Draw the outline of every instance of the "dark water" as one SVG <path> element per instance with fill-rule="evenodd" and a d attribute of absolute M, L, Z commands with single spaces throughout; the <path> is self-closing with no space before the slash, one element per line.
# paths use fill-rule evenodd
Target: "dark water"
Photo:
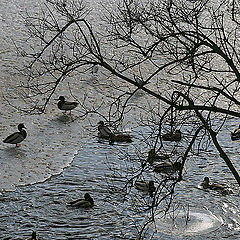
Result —
<path fill-rule="evenodd" d="M 48 180 L 46 182 L 17 188 L 16 191 L 8 192 L 2 192 L 0 197 L 1 217 L 0 235 L 1 239 L 23 239 L 31 234 L 31 230 L 36 230 L 41 238 L 39 239 L 136 239 L 137 231 L 142 223 L 147 212 L 141 213 L 136 212 L 136 200 L 142 195 L 133 189 L 127 197 L 122 190 L 125 183 L 123 178 L 119 178 L 117 173 L 123 173 L 127 166 L 139 165 L 130 161 L 120 162 L 117 156 L 119 150 L 126 151 L 130 149 L 129 145 L 116 145 L 112 146 L 107 143 L 98 142 L 96 137 L 86 143 L 75 157 L 70 167 L 65 169 L 63 173 Z M 200 182 L 205 171 L 209 173 L 213 163 L 215 172 L 221 173 L 225 181 L 229 179 L 234 187 L 234 182 L 231 176 L 224 166 L 217 161 L 209 154 L 209 159 L 204 158 L 200 161 L 196 159 L 191 159 L 191 163 L 188 166 L 189 173 L 185 173 L 185 180 L 179 184 L 176 190 L 176 199 L 185 206 L 188 205 L 193 212 L 196 209 L 207 209 L 224 222 L 217 230 L 204 234 L 195 234 L 186 236 L 177 234 L 182 229 L 175 229 L 172 234 L 169 231 L 169 225 L 165 225 L 168 229 L 159 228 L 160 230 L 153 239 L 237 239 L 240 237 L 239 230 L 239 210 L 238 206 L 239 196 L 236 188 L 233 195 L 224 196 L 219 193 L 202 191 L 196 188 L 198 181 Z M 91 209 L 80 209 L 67 206 L 66 202 L 82 197 L 87 192 L 91 194 L 95 201 L 95 206 Z M 155 175 L 155 180 L 160 179 L 160 175 Z M 150 197 L 144 197 L 145 201 L 150 201 Z M 149 234 L 156 230 L 150 228 Z M 216 177 L 220 178 L 219 173 Z"/>
<path fill-rule="evenodd" d="M 106 167 L 106 156 L 108 156 L 108 164 L 117 164 L 116 157 L 112 154 L 115 149 L 111 146 L 100 143 L 95 140 L 86 144 L 76 157 L 70 167 L 64 170 L 61 175 L 54 177 L 43 183 L 18 188 L 16 191 L 2 193 L 0 200 L 1 210 L 1 220 L 0 235 L 1 239 L 22 239 L 31 233 L 31 229 L 37 231 L 41 239 L 124 239 L 128 239 L 134 232 L 134 226 L 131 219 L 121 205 L 123 204 L 121 190 L 114 193 L 114 186 L 109 177 L 114 173 Z M 74 208 L 67 206 L 66 202 L 74 199 L 81 198 L 85 192 L 91 193 L 95 201 L 95 206 L 91 209 L 86 210 Z M 121 181 L 115 180 L 113 184 L 117 184 L 119 189 L 123 185 Z"/>

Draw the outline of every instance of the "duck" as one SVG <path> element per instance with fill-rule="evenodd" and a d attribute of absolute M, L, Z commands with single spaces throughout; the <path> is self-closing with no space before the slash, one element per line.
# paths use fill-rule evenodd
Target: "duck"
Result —
<path fill-rule="evenodd" d="M 97 73 L 99 68 L 97 63 L 95 63 L 92 68 L 91 73 L 93 74 Z"/>
<path fill-rule="evenodd" d="M 232 189 L 231 189 L 224 185 L 217 183 L 210 183 L 210 181 L 209 177 L 204 177 L 204 178 L 203 182 L 199 184 L 200 187 L 205 190 L 213 190 L 221 192 L 223 195 L 227 195 L 233 193 Z"/>
<path fill-rule="evenodd" d="M 231 132 L 231 137 L 232 141 L 237 140 L 239 140 L 240 138 L 240 124 L 239 127 L 235 129 Z"/>
<path fill-rule="evenodd" d="M 110 136 L 114 136 L 114 135 L 110 129 L 106 126 L 105 125 L 103 121 L 99 121 L 98 124 L 98 137 L 101 138 L 106 139 L 110 139 Z"/>
<path fill-rule="evenodd" d="M 223 190 L 227 188 L 223 185 L 218 183 L 210 183 L 210 181 L 209 177 L 204 177 L 204 178 L 203 182 L 199 185 L 204 189 L 217 190 L 223 191 Z"/>
<path fill-rule="evenodd" d="M 177 162 L 171 163 L 173 162 L 166 162 L 160 163 L 154 167 L 154 171 L 158 173 L 167 173 L 179 171 L 182 166 L 182 164 L 181 163 L 176 161 Z"/>
<path fill-rule="evenodd" d="M 121 133 L 116 134 L 112 133 L 112 131 L 106 126 L 105 125 L 103 121 L 99 121 L 98 124 L 98 136 L 99 138 L 108 139 L 111 145 L 112 144 L 115 142 L 132 142 L 131 136 L 127 134 Z"/>
<path fill-rule="evenodd" d="M 19 123 L 21 124 L 18 124 L 18 128 L 19 132 L 16 132 L 10 135 L 5 139 L 4 138 L 3 143 L 17 144 L 16 145 L 16 147 L 20 147 L 20 144 L 19 143 L 21 142 L 26 138 L 27 134 L 27 132 L 23 129 L 25 128 L 26 130 L 26 128 L 23 123 Z"/>
<path fill-rule="evenodd" d="M 94 203 L 94 201 L 92 197 L 91 197 L 89 193 L 85 193 L 84 195 L 84 199 L 80 199 L 72 201 L 66 204 L 74 207 L 87 208 L 93 207 Z"/>
<path fill-rule="evenodd" d="M 155 150 L 156 149 L 150 149 L 149 153 L 148 151 L 147 163 L 148 161 L 151 166 L 155 160 L 156 161 L 161 160 L 159 161 L 166 160 L 167 160 L 171 157 L 167 154 L 164 154 L 158 155 Z"/>
<path fill-rule="evenodd" d="M 31 237 L 26 239 L 27 240 L 37 240 L 37 236 L 35 230 L 34 232 L 33 230 L 32 235 Z"/>
<path fill-rule="evenodd" d="M 134 186 L 135 184 L 135 188 L 138 190 L 146 192 L 154 192 L 156 191 L 156 187 L 154 185 L 154 181 L 151 180 L 149 181 L 136 180 Z"/>
<path fill-rule="evenodd" d="M 60 96 L 57 100 L 59 100 L 58 104 L 57 104 L 59 109 L 62 110 L 64 110 L 66 114 L 66 111 L 70 111 L 69 115 L 71 115 L 71 110 L 77 107 L 79 103 L 77 102 L 71 102 L 65 101 L 65 97 L 64 96 Z"/>
<path fill-rule="evenodd" d="M 176 130 L 175 132 L 169 132 L 165 134 L 162 135 L 162 139 L 165 141 L 180 141 L 182 137 L 182 134 L 180 130 Z"/>

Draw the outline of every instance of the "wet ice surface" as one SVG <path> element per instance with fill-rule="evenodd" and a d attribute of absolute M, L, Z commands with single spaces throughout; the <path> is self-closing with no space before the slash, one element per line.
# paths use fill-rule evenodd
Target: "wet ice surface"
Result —
<path fill-rule="evenodd" d="M 62 122 L 61 116 L 57 117 L 59 113 L 55 117 L 51 119 L 45 115 L 37 116 L 22 116 L 12 115 L 8 117 L 5 117 L 5 124 L 1 123 L 1 136 L 5 137 L 17 130 L 16 127 L 18 123 L 24 123 L 27 128 L 27 138 L 21 143 L 21 147 L 18 148 L 10 144 L 0 144 L 0 174 L 2 178 L 0 185 L 0 189 L 5 190 L 13 189 L 14 186 L 28 184 L 42 181 L 51 176 L 60 173 L 64 167 L 68 166 L 76 153 L 80 148 L 79 142 L 77 141 L 80 135 L 78 131 L 79 130 L 77 122 Z M 64 148 L 68 145 L 68 149 Z"/>
<path fill-rule="evenodd" d="M 79 116 L 80 107 L 72 110 L 72 115 L 65 114 L 57 108 L 57 101 L 53 99 L 49 104 L 45 113 L 39 115 L 34 113 L 33 115 L 16 110 L 11 104 L 17 107 L 24 107 L 25 102 L 19 97 L 15 96 L 14 87 L 14 83 L 18 84 L 18 80 L 9 79 L 7 82 L 3 78 L 0 82 L 2 90 L 0 94 L 0 107 L 1 111 L 0 122 L 0 133 L 2 140 L 0 146 L 0 174 L 2 178 L 0 185 L 0 189 L 5 190 L 13 190 L 15 186 L 24 185 L 43 181 L 53 175 L 61 173 L 64 168 L 69 166 L 76 153 L 80 150 L 83 143 L 93 135 L 96 130 L 97 120 L 94 116 L 91 119 L 94 125 L 90 127 L 91 132 L 86 130 L 87 122 L 82 120 Z M 2 141 L 9 135 L 17 131 L 17 124 L 24 123 L 27 132 L 27 136 L 25 140 L 21 142 L 21 147 L 17 148 L 14 144 L 4 144 Z M 64 95 L 71 99 L 68 92 L 63 88 L 54 95 L 56 99 L 60 95 Z M 95 90 L 91 88 L 85 90 L 90 98 L 95 94 Z M 75 87 L 75 91 L 79 91 L 81 84 Z M 11 102 L 6 102 L 6 99 Z"/>

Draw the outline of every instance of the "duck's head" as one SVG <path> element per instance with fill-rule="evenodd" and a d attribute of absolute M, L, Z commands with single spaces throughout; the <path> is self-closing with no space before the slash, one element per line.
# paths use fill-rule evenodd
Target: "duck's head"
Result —
<path fill-rule="evenodd" d="M 64 102 L 65 101 L 65 97 L 63 96 L 61 96 L 57 99 Z"/>
<path fill-rule="evenodd" d="M 149 156 L 154 156 L 156 153 L 155 149 L 150 149 L 149 153 L 148 151 Z"/>
<path fill-rule="evenodd" d="M 154 182 L 155 181 L 151 180 L 149 182 L 149 187 L 154 187 Z"/>
<path fill-rule="evenodd" d="M 209 177 L 204 177 L 203 183 L 205 184 L 209 184 Z"/>
<path fill-rule="evenodd" d="M 20 123 L 18 126 L 19 131 L 21 131 L 24 127 L 26 130 L 26 128 L 23 123 Z"/>
<path fill-rule="evenodd" d="M 84 195 L 84 199 L 87 200 L 91 199 L 91 197 L 89 193 L 85 193 Z"/>
<path fill-rule="evenodd" d="M 103 121 L 99 121 L 98 124 L 98 125 L 103 126 L 104 126 L 104 122 Z"/>
<path fill-rule="evenodd" d="M 181 166 L 182 166 L 181 162 L 174 162 L 174 164 L 173 165 L 176 170 L 180 170 Z"/>
<path fill-rule="evenodd" d="M 33 240 L 37 239 L 36 236 L 37 238 L 36 233 L 36 231 L 33 231 L 32 234 L 32 238 Z"/>

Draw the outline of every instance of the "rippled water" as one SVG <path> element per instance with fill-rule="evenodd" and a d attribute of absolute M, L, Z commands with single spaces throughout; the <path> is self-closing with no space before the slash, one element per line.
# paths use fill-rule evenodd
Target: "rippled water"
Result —
<path fill-rule="evenodd" d="M 30 234 L 32 229 L 37 230 L 42 239 L 133 239 L 136 234 L 136 226 L 141 220 L 134 211 L 131 204 L 137 193 L 133 190 L 129 196 L 123 202 L 124 194 L 120 190 L 124 183 L 120 178 L 116 178 L 112 179 L 113 173 L 113 169 L 110 170 L 107 166 L 113 166 L 117 171 L 122 165 L 116 155 L 117 149 L 126 150 L 130 147 L 126 145 L 116 147 L 105 144 L 93 139 L 82 146 L 82 148 L 74 159 L 70 167 L 65 169 L 59 176 L 53 177 L 46 182 L 22 187 L 18 187 L 15 191 L 7 192 L 2 192 L 0 197 L 1 215 L 1 222 L 0 231 L 2 239 L 22 239 Z M 207 192 L 200 190 L 196 188 L 197 181 L 200 181 L 202 173 L 197 175 L 199 168 L 195 167 L 192 172 L 185 177 L 186 181 L 181 182 L 177 189 L 178 198 L 184 200 L 188 199 L 188 203 L 190 207 L 192 222 L 190 221 L 192 228 L 185 233 L 181 232 L 184 225 L 183 222 L 170 232 L 171 222 L 164 220 L 157 222 L 159 232 L 154 239 L 219 239 L 223 238 L 234 239 L 240 238 L 239 231 L 239 214 L 238 203 L 239 197 L 238 193 L 228 196 L 223 196 L 219 193 Z M 96 203 L 92 209 L 84 210 L 70 207 L 66 205 L 66 202 L 80 197 L 87 192 L 91 193 Z M 198 233 L 190 235 L 188 231 L 196 231 L 196 227 L 193 228 L 194 224 L 200 224 L 200 219 L 205 219 L 201 227 L 201 234 Z M 212 232 L 206 231 L 204 235 L 202 228 L 207 225 L 218 229 Z M 216 218 L 223 222 L 223 225 L 211 221 Z M 210 219 L 205 213 L 214 214 Z M 197 222 L 192 216 L 195 216 L 198 220 Z M 206 168 L 205 172 L 211 170 Z M 204 213 L 199 215 L 199 211 Z M 217 169 L 222 168 L 219 165 Z"/>
<path fill-rule="evenodd" d="M 134 155 L 135 150 L 142 147 L 136 138 L 133 144 L 110 145 L 105 142 L 99 142 L 95 134 L 97 117 L 93 116 L 90 121 L 79 119 L 79 108 L 73 114 L 73 120 L 59 112 L 54 101 L 50 103 L 46 113 L 40 116 L 23 114 L 10 107 L 4 100 L 6 93 L 11 94 L 13 102 L 19 104 L 23 103 L 15 95 L 14 89 L 18 76 L 11 67 L 12 63 L 16 64 L 11 38 L 15 38 L 21 41 L 21 29 L 20 14 L 34 3 L 30 0 L 12 1 L 6 1 L 0 2 L 0 10 L 1 38 L 0 42 L 1 70 L 0 74 L 1 98 L 0 132 L 2 139 L 15 130 L 17 124 L 20 120 L 27 126 L 28 136 L 19 149 L 4 144 L 0 144 L 0 187 L 1 191 L 0 198 L 1 216 L 0 239 L 23 239 L 30 236 L 32 230 L 36 230 L 41 239 L 135 239 L 139 226 L 144 220 L 146 213 L 136 213 L 137 206 L 142 201 L 151 202 L 150 198 L 139 193 L 133 188 L 127 196 L 123 190 L 125 182 L 121 175 L 126 176 L 126 168 L 136 169 L 140 164 L 133 159 L 118 159 L 119 152 Z M 146 239 L 150 238 L 151 234 L 156 231 L 153 239 L 240 239 L 239 194 L 237 184 L 222 160 L 211 147 L 207 155 L 190 157 L 184 173 L 184 181 L 178 184 L 175 194 L 177 198 L 176 204 L 189 208 L 190 221 L 187 227 L 181 218 L 177 218 L 174 224 L 168 218 L 156 220 L 155 226 L 151 226 Z M 233 161 L 234 165 L 239 169 L 238 148 L 239 142 L 230 142 L 229 131 L 236 126 L 236 119 L 229 119 L 219 138 Z M 197 185 L 205 175 L 228 184 L 234 190 L 234 194 L 225 197 L 219 193 L 197 189 Z M 95 207 L 87 210 L 72 208 L 66 205 L 67 202 L 83 196 L 87 192 L 91 193 L 95 201 Z M 88 93 L 89 98 L 96 96 L 102 98 L 101 92 L 91 86 L 92 78 L 82 82 L 74 88 L 75 94 L 83 89 Z M 157 182 L 161 180 L 161 176 L 150 172 L 147 176 L 154 178 Z M 57 94 L 68 94 L 68 89 L 63 86 Z M 143 102 L 144 96 L 139 95 L 131 101 Z M 135 119 L 131 118 L 128 127 L 132 127 Z M 200 233 L 195 226 L 201 223 Z M 144 129 L 136 129 L 135 136 Z M 34 1 L 37 7 L 39 2 Z"/>

